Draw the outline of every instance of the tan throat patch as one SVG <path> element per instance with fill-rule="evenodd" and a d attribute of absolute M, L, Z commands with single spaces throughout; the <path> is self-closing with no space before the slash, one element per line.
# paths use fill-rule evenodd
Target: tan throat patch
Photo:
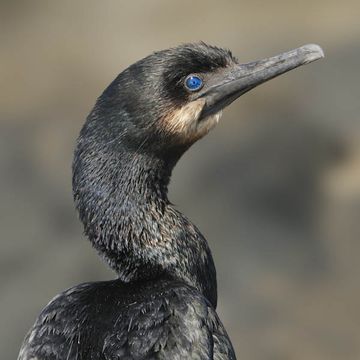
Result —
<path fill-rule="evenodd" d="M 163 119 L 162 125 L 166 132 L 174 136 L 182 142 L 194 142 L 208 133 L 218 122 L 221 116 L 221 111 L 204 119 L 199 120 L 202 110 L 205 104 L 205 99 L 199 99 L 189 103 L 178 109 L 174 109 L 170 112 Z"/>

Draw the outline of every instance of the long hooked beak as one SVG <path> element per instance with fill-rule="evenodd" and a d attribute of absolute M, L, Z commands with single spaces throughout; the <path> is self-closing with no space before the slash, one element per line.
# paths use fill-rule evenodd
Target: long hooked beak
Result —
<path fill-rule="evenodd" d="M 324 53 L 320 46 L 313 44 L 309 44 L 273 57 L 244 64 L 236 65 L 230 68 L 229 72 L 214 85 L 204 92 L 199 94 L 199 98 L 205 98 L 206 102 L 201 114 L 200 119 L 204 118 L 219 111 L 231 103 L 246 92 L 267 81 L 298 67 L 312 62 L 324 57 Z"/>

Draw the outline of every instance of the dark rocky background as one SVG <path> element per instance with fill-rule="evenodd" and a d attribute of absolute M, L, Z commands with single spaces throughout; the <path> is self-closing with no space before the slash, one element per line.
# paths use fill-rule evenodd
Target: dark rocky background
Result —
<path fill-rule="evenodd" d="M 39 312 L 56 293 L 81 282 L 114 278 L 82 235 L 82 229 L 73 207 L 70 168 L 74 143 L 82 123 L 102 90 L 124 67 L 153 51 L 183 42 L 200 40 L 230 48 L 244 62 L 267 56 L 311 42 L 319 43 L 325 50 L 326 58 L 276 79 L 248 94 L 226 111 L 217 129 L 188 152 L 176 168 L 170 190 L 170 198 L 200 227 L 210 243 L 217 264 L 219 287 L 219 312 L 235 345 L 239 359 L 266 360 L 360 360 L 360 263 L 360 125 L 359 120 L 360 6 L 358 1 L 226 1 L 56 1 L 9 1 L 0 1 L 0 220 L 1 238 L 0 261 L 0 339 L 1 359 L 15 359 L 23 337 Z"/>

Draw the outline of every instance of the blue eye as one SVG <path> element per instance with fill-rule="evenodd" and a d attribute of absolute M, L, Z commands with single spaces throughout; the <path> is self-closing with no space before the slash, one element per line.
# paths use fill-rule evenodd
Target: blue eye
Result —
<path fill-rule="evenodd" d="M 185 81 L 185 85 L 188 90 L 192 91 L 196 91 L 200 89 L 203 86 L 203 82 L 201 78 L 195 75 L 189 75 L 186 79 Z"/>

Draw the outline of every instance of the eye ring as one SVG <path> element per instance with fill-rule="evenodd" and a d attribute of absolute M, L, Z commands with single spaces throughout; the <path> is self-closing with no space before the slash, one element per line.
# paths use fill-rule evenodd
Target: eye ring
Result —
<path fill-rule="evenodd" d="M 192 92 L 194 92 L 200 90 L 203 86 L 203 82 L 202 78 L 197 75 L 191 74 L 187 76 L 184 82 L 186 89 Z"/>

